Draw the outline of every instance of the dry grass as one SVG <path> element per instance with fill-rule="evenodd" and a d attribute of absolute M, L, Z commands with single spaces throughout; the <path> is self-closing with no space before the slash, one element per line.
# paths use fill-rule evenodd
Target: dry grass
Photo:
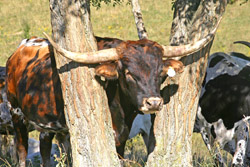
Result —
<path fill-rule="evenodd" d="M 42 32 L 50 33 L 51 32 L 49 4 L 48 0 L 14 0 L 10 1 L 4 0 L 0 0 L 0 60 L 0 65 L 4 65 L 7 59 L 15 50 L 22 39 L 32 36 L 43 36 Z M 250 20 L 249 13 L 250 7 L 249 2 L 243 5 L 240 5 L 241 0 L 238 0 L 236 4 L 227 6 L 227 9 L 221 24 L 219 28 L 212 48 L 211 53 L 221 51 L 225 52 L 236 51 L 240 51 L 250 56 L 250 51 L 246 47 L 238 45 L 233 45 L 232 42 L 239 40 L 243 40 L 250 41 Z M 128 4 L 124 3 L 115 7 L 112 6 L 104 5 L 100 9 L 92 8 L 92 22 L 95 35 L 121 38 L 127 40 L 137 40 L 137 32 L 135 27 L 132 13 Z M 167 46 L 169 40 L 169 36 L 173 11 L 171 11 L 171 1 L 149 0 L 144 0 L 141 4 L 145 25 L 147 29 L 149 38 Z"/>
<path fill-rule="evenodd" d="M 4 65 L 7 59 L 15 50 L 22 39 L 32 36 L 41 36 L 44 31 L 48 33 L 51 31 L 49 9 L 48 0 L 14 0 L 10 1 L 4 0 L 0 0 L 0 58 L 0 65 Z"/>

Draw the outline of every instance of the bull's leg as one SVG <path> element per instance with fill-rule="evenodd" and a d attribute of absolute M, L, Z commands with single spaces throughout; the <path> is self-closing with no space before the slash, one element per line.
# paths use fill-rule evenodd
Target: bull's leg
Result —
<path fill-rule="evenodd" d="M 53 133 L 41 132 L 40 135 L 39 139 L 40 141 L 40 151 L 43 162 L 43 166 L 45 167 L 49 167 L 51 166 L 50 163 L 51 148 L 52 146 L 52 140 L 55 134 Z"/>
<path fill-rule="evenodd" d="M 25 163 L 28 150 L 28 132 L 25 124 L 24 123 L 23 117 L 19 108 L 15 109 L 11 109 L 13 125 L 14 125 L 15 137 L 17 151 L 19 164 L 20 167 L 25 167 L 26 164 Z"/>
<path fill-rule="evenodd" d="M 116 146 L 116 148 L 119 158 L 123 158 L 124 156 L 124 151 L 126 143 L 125 141 L 124 143 L 122 143 L 118 146 Z"/>
<path fill-rule="evenodd" d="M 202 138 L 204 142 L 210 153 L 214 158 L 216 165 L 222 167 L 226 166 L 220 151 L 220 147 L 218 143 L 215 142 L 213 137 L 210 132 L 209 134 L 206 129 L 205 131 L 205 128 L 201 128 L 200 131 Z"/>
<path fill-rule="evenodd" d="M 247 145 L 249 138 L 248 127 L 246 123 L 244 122 L 243 124 L 238 127 L 235 133 L 236 139 L 236 144 L 237 144 L 235 153 L 233 157 L 233 159 L 232 166 L 237 167 L 243 167 L 244 165 L 245 157 L 247 146 Z"/>

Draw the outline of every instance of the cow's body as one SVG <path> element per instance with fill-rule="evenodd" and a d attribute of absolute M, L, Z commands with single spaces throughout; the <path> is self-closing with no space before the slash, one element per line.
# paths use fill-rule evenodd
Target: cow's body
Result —
<path fill-rule="evenodd" d="M 250 58 L 249 58 L 239 53 L 224 54 L 226 53 L 215 53 L 209 57 L 208 65 L 204 81 L 200 98 L 194 130 L 196 132 L 200 132 L 207 147 L 211 152 L 214 149 L 219 166 L 224 164 L 222 156 L 220 155 L 218 145 L 233 155 L 233 165 L 244 166 L 244 164 L 250 164 L 250 148 L 249 133 L 250 113 Z"/>
<path fill-rule="evenodd" d="M 19 156 L 20 166 L 25 166 L 25 158 L 27 154 L 28 142 L 28 134 L 27 127 L 31 125 L 41 131 L 40 138 L 40 149 L 43 160 L 44 166 L 50 166 L 49 157 L 49 150 L 51 150 L 51 143 L 55 134 L 59 134 L 64 137 L 68 133 L 68 129 L 65 123 L 62 94 L 60 82 L 55 63 L 52 47 L 46 39 L 38 38 L 33 38 L 28 40 L 24 40 L 13 55 L 8 59 L 6 67 L 7 69 L 7 91 L 8 99 L 13 107 L 11 113 L 17 140 L 17 149 Z M 115 62 L 104 63 L 96 67 L 96 74 L 105 77 L 107 80 L 112 79 L 108 82 L 106 90 L 111 113 L 113 126 L 115 133 L 117 152 L 123 156 L 124 146 L 129 134 L 132 123 L 137 111 L 148 113 L 154 112 L 161 109 L 162 103 L 162 99 L 160 96 L 160 89 L 161 79 L 166 77 L 166 71 L 171 65 L 178 70 L 182 70 L 182 64 L 173 60 L 162 61 L 163 51 L 162 47 L 156 43 L 148 40 L 132 41 L 124 42 L 117 39 L 105 38 L 97 38 L 99 49 L 102 49 L 119 46 L 119 51 L 122 58 Z"/>

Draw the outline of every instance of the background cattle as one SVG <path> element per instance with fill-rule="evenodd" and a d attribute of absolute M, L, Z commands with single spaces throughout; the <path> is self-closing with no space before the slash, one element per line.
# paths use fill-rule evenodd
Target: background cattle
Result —
<path fill-rule="evenodd" d="M 5 67 L 0 67 L 0 157 L 9 157 L 14 161 L 16 160 L 15 151 L 15 149 L 13 149 L 14 142 L 10 138 L 8 135 L 9 134 L 13 135 L 14 130 L 13 129 L 13 125 L 11 120 L 11 116 L 9 111 L 10 107 L 8 104 L 8 100 L 7 100 L 5 83 L 6 69 Z"/>
<path fill-rule="evenodd" d="M 13 134 L 13 125 L 11 120 L 11 116 L 9 112 L 10 106 L 8 103 L 6 92 L 5 82 L 6 72 L 6 68 L 4 67 L 0 67 L 0 134 Z"/>
<path fill-rule="evenodd" d="M 216 160 L 219 166 L 225 166 L 222 155 L 219 150 L 221 148 L 233 155 L 233 159 L 232 166 L 246 166 L 250 165 L 250 145 L 249 136 L 250 108 L 250 58 L 240 53 L 234 52 L 227 54 L 219 52 L 212 54 L 209 58 L 206 74 L 203 84 L 196 119 L 194 130 L 196 132 L 200 132 L 205 143 L 210 152 L 216 155 Z M 241 41 L 236 42 L 237 43 L 245 44 L 250 48 L 250 43 Z"/>
<path fill-rule="evenodd" d="M 136 116 L 133 122 L 132 127 L 130 131 L 129 136 L 130 139 L 134 137 L 138 134 L 141 134 L 143 138 L 145 145 L 148 146 L 150 131 L 152 125 L 151 118 L 150 114 L 143 114 L 145 115 L 140 114 Z"/>
<path fill-rule="evenodd" d="M 12 107 L 11 109 L 12 119 L 16 136 L 17 150 L 19 157 L 19 164 L 24 167 L 28 149 L 28 128 L 33 127 L 41 131 L 40 136 L 40 150 L 42 157 L 44 166 L 51 166 L 50 161 L 50 153 L 52 141 L 55 134 L 59 134 L 60 138 L 66 136 L 68 132 L 65 122 L 63 107 L 63 102 L 60 82 L 55 64 L 54 55 L 51 44 L 46 39 L 33 37 L 33 38 L 23 40 L 18 48 L 8 60 L 6 65 L 7 71 L 7 95 Z M 161 81 L 165 78 L 170 67 L 178 72 L 182 71 L 183 66 L 181 62 L 169 59 L 163 61 L 162 59 L 164 52 L 163 48 L 155 42 L 147 40 L 133 41 L 129 41 L 125 42 L 117 39 L 107 39 L 97 38 L 99 49 L 119 46 L 119 52 L 121 59 L 114 62 L 104 63 L 96 67 L 96 74 L 110 80 L 107 85 L 106 90 L 109 102 L 112 118 L 113 127 L 115 132 L 117 151 L 120 155 L 123 155 L 125 143 L 128 137 L 132 122 L 137 113 L 133 111 L 148 113 L 153 113 L 161 109 L 162 103 L 162 99 L 160 96 L 160 87 Z M 98 61 L 94 60 L 95 64 Z"/>

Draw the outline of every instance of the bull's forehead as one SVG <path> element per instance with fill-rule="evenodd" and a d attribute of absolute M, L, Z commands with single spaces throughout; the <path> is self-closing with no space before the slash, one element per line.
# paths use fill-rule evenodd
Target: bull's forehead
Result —
<path fill-rule="evenodd" d="M 160 65 L 161 67 L 163 63 L 161 57 L 157 55 L 145 54 L 140 54 L 142 55 L 136 54 L 134 55 L 130 55 L 128 59 L 123 59 L 122 62 L 123 67 L 128 69 L 131 72 L 135 72 L 139 70 L 144 72 L 148 72 L 149 73 L 151 71 L 158 70 Z"/>
<path fill-rule="evenodd" d="M 149 74 L 157 72 L 157 73 L 160 71 L 163 64 L 162 58 L 163 54 L 163 50 L 160 45 L 154 42 L 146 40 L 142 40 L 144 41 L 140 41 L 140 43 L 136 43 L 128 44 L 126 49 L 123 53 L 121 61 L 122 64 L 122 68 L 125 69 L 129 70 L 131 73 L 135 74 L 140 73 Z"/>

